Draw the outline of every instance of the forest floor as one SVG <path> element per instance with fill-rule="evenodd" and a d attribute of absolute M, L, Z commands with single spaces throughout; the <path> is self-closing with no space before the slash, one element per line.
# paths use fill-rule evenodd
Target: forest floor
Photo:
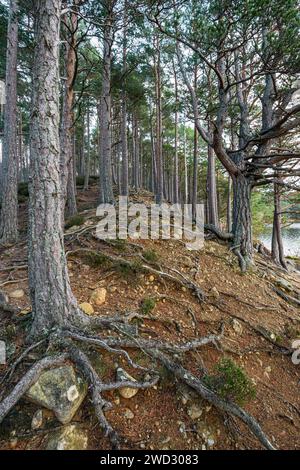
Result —
<path fill-rule="evenodd" d="M 225 244 L 215 240 L 206 240 L 203 250 L 189 252 L 182 241 L 168 240 L 132 240 L 111 244 L 95 239 L 89 229 L 95 222 L 91 208 L 96 206 L 96 186 L 87 193 L 78 191 L 79 211 L 84 218 L 83 225 L 69 228 L 65 240 L 71 284 L 79 303 L 90 302 L 91 293 L 100 286 L 106 290 L 105 304 L 94 308 L 94 315 L 110 315 L 127 312 L 142 312 L 141 306 L 145 299 L 154 299 L 152 312 L 146 312 L 139 324 L 145 338 L 161 339 L 173 343 L 181 343 L 219 331 L 220 324 L 224 322 L 224 335 L 221 341 L 222 351 L 210 345 L 185 354 L 184 364 L 197 375 L 206 370 L 211 371 L 218 360 L 224 356 L 231 358 L 243 368 L 256 386 L 256 397 L 244 405 L 245 409 L 255 417 L 277 449 L 300 449 L 300 365 L 293 364 L 290 354 L 284 353 L 300 335 L 300 307 L 285 300 L 274 291 L 274 287 L 291 296 L 298 297 L 300 289 L 300 273 L 287 273 L 277 268 L 266 258 L 256 254 L 256 269 L 246 274 L 240 272 L 236 259 Z M 236 419 L 230 418 L 203 401 L 163 370 L 157 386 L 139 392 L 129 400 L 121 397 L 118 392 L 109 392 L 105 395 L 115 405 L 105 415 L 123 438 L 123 449 L 254 449 L 262 447 L 245 426 Z M 9 296 L 11 304 L 22 310 L 18 320 L 12 321 L 11 314 L 0 312 L 0 338 L 9 343 L 9 364 L 13 361 L 24 348 L 26 316 L 31 311 L 26 268 L 27 260 L 25 237 L 26 219 L 25 214 L 21 225 L 25 242 L 1 249 L 0 288 Z M 43 449 L 49 432 L 61 426 L 49 410 L 46 414 L 46 419 L 42 428 L 36 431 L 31 430 L 31 419 L 38 407 L 22 399 L 5 419 L 0 428 L 0 449 Z M 143 272 L 134 273 L 101 263 L 80 249 L 91 249 L 132 261 L 142 252 L 155 257 L 160 267 L 171 267 L 196 283 L 206 294 L 206 300 L 202 303 L 187 289 L 157 275 Z M 86 400 L 72 420 L 89 433 L 88 449 L 110 449 L 110 444 L 98 426 L 90 401 Z M 105 379 L 110 380 L 114 378 L 116 367 L 121 366 L 134 376 L 136 372 L 128 367 L 126 360 L 101 352 L 92 354 L 94 363 Z M 35 350 L 18 368 L 13 380 L 14 384 L 37 358 Z M 139 352 L 132 351 L 131 356 L 141 364 L 149 367 L 151 360 Z M 151 194 L 142 193 L 134 195 L 135 199 L 151 202 Z M 25 291 L 19 298 L 14 298 L 15 290 Z M 0 380 L 7 367 L 0 366 Z M 282 286 L 284 280 L 289 284 L 287 293 Z"/>

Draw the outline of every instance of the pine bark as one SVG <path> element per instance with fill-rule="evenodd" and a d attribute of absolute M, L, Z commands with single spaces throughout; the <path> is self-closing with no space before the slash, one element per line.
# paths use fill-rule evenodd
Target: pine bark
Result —
<path fill-rule="evenodd" d="M 66 325 L 69 319 L 78 313 L 77 304 L 71 290 L 64 247 L 64 237 L 62 221 L 62 184 L 60 176 L 59 102 L 59 48 L 61 5 L 61 0 L 39 0 L 37 4 L 36 15 L 35 49 L 33 71 L 33 86 L 32 115 L 30 132 L 31 150 L 31 162 L 29 192 L 30 196 L 29 211 L 29 281 L 33 315 L 32 336 L 40 336 L 48 333 L 54 327 Z"/>
<path fill-rule="evenodd" d="M 10 4 L 7 40 L 6 77 L 6 104 L 5 109 L 4 132 L 2 172 L 2 183 L 3 189 L 1 193 L 2 208 L 1 209 L 0 232 L 0 243 L 15 243 L 18 239 L 18 164 L 19 159 L 18 152 L 17 127 L 17 61 L 18 39 L 18 18 L 17 14 L 18 8 L 18 0 L 11 0 Z"/>
<path fill-rule="evenodd" d="M 127 104 L 126 85 L 127 63 L 127 16 L 126 12 L 127 6 L 127 0 L 124 0 L 123 33 L 123 48 L 122 52 L 123 58 L 123 77 L 122 90 L 121 119 L 121 131 L 122 153 L 122 166 L 121 189 L 121 194 L 124 196 L 128 196 L 128 152 L 127 129 Z"/>
<path fill-rule="evenodd" d="M 163 194 L 163 166 L 162 143 L 162 106 L 161 83 L 161 71 L 160 42 L 160 38 L 156 34 L 155 41 L 155 49 L 156 49 L 154 69 L 155 69 L 155 79 L 156 101 L 156 147 L 155 151 L 156 157 L 156 173 L 157 179 L 155 187 L 156 192 L 155 196 L 156 204 L 162 204 L 164 195 Z"/>
<path fill-rule="evenodd" d="M 111 153 L 112 155 L 111 132 L 111 66 L 112 56 L 113 34 L 113 0 L 107 0 L 105 3 L 107 14 L 105 19 L 103 49 L 103 64 L 102 87 L 102 92 L 100 104 L 100 187 L 100 203 L 107 203 L 114 204 L 115 200 L 114 200 L 112 180 Z"/>
<path fill-rule="evenodd" d="M 65 58 L 66 64 L 65 69 L 66 77 L 63 100 L 63 104 L 60 135 L 61 143 L 61 174 L 63 195 L 62 200 L 63 209 L 66 207 L 66 218 L 70 217 L 77 213 L 76 197 L 74 175 L 74 163 L 73 140 L 73 127 L 74 115 L 73 111 L 74 99 L 74 83 L 76 76 L 76 49 L 77 45 L 76 34 L 78 21 L 76 13 L 71 13 L 70 17 L 66 17 L 66 22 L 68 26 L 65 31 L 67 42 Z M 78 0 L 74 2 L 76 7 Z"/>

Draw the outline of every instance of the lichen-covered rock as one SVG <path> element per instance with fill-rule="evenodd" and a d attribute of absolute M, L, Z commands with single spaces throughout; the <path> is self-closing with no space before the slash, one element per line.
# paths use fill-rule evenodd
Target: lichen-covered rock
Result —
<path fill-rule="evenodd" d="M 76 375 L 73 367 L 67 365 L 48 370 L 42 373 L 37 381 L 29 390 L 26 395 L 27 399 L 38 405 L 53 411 L 56 417 L 61 423 L 66 424 L 70 422 L 86 396 L 87 390 L 87 386 L 80 376 Z"/>
<path fill-rule="evenodd" d="M 136 380 L 123 369 L 119 367 L 116 373 L 116 377 L 118 381 L 129 381 L 136 382 Z M 119 388 L 119 392 L 122 397 L 128 399 L 133 397 L 138 393 L 138 389 L 133 388 L 129 387 Z"/>
<path fill-rule="evenodd" d="M 46 450 L 86 450 L 88 446 L 88 438 L 86 432 L 78 427 L 78 425 L 71 424 L 66 426 L 59 430 L 51 434 L 48 439 L 46 445 Z"/>
<path fill-rule="evenodd" d="M 80 309 L 85 313 L 88 315 L 92 315 L 94 313 L 94 309 L 92 305 L 91 304 L 87 302 L 82 302 L 84 303 L 79 304 Z"/>
<path fill-rule="evenodd" d="M 24 297 L 25 293 L 23 289 L 17 289 L 9 293 L 10 298 L 19 299 Z"/>
<path fill-rule="evenodd" d="M 196 420 L 201 417 L 201 416 L 203 412 L 203 404 L 201 403 L 193 403 L 188 410 L 188 414 L 192 420 Z"/>
<path fill-rule="evenodd" d="M 104 288 L 98 288 L 94 290 L 91 296 L 90 301 L 91 303 L 96 305 L 99 306 L 104 304 L 106 300 L 107 290 Z"/>

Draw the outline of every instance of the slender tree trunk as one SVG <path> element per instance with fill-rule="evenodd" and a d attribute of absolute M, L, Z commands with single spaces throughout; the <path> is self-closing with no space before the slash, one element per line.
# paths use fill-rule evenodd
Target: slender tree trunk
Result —
<path fill-rule="evenodd" d="M 6 100 L 4 126 L 3 155 L 2 168 L 2 187 L 1 196 L 2 204 L 0 226 L 0 243 L 15 243 L 18 239 L 18 154 L 17 131 L 17 60 L 18 38 L 18 18 L 17 14 L 18 8 L 18 0 L 11 0 L 10 4 L 7 40 L 6 77 Z"/>
<path fill-rule="evenodd" d="M 179 183 L 178 160 L 178 83 L 176 69 L 175 64 L 175 60 L 173 63 L 174 76 L 175 96 L 175 117 L 174 130 L 175 134 L 174 137 L 175 143 L 174 168 L 173 183 L 174 187 L 173 194 L 173 201 L 175 204 L 179 203 Z"/>
<path fill-rule="evenodd" d="M 133 149 L 134 149 L 133 154 L 133 165 L 134 163 L 133 170 L 133 185 L 135 189 L 139 189 L 139 135 L 138 122 L 135 116 L 133 116 L 133 144 L 134 142 Z"/>
<path fill-rule="evenodd" d="M 187 153 L 186 134 L 186 130 L 184 126 L 184 203 L 187 204 L 188 202 L 189 195 L 188 186 L 188 172 L 187 157 Z"/>
<path fill-rule="evenodd" d="M 193 168 L 192 189 L 192 215 L 194 221 L 196 218 L 196 207 L 198 200 L 198 132 L 196 127 L 194 124 L 194 143 Z"/>
<path fill-rule="evenodd" d="M 156 50 L 155 63 L 155 77 L 156 99 L 156 169 L 157 173 L 156 190 L 156 204 L 162 204 L 163 200 L 163 166 L 162 143 L 162 108 L 161 85 L 161 69 L 160 46 L 160 40 L 157 34 L 155 38 L 155 46 Z"/>
<path fill-rule="evenodd" d="M 68 166 L 68 172 L 67 191 L 66 208 L 65 213 L 67 218 L 74 216 L 77 212 L 76 191 L 76 167 L 74 159 L 75 158 L 71 158 L 71 159 Z"/>
<path fill-rule="evenodd" d="M 88 99 L 87 110 L 87 149 L 85 161 L 85 166 L 84 185 L 84 190 L 88 190 L 89 186 L 90 168 L 90 103 Z"/>
<path fill-rule="evenodd" d="M 127 0 L 124 0 L 123 33 L 123 79 L 122 88 L 121 121 L 121 131 L 122 153 L 122 173 L 121 194 L 124 196 L 128 196 L 128 153 L 127 130 L 127 106 L 126 85 L 127 63 L 127 11 L 126 13 L 127 5 Z"/>
<path fill-rule="evenodd" d="M 276 183 L 274 183 L 274 214 L 273 223 L 272 246 L 272 257 L 276 263 L 281 265 L 285 269 L 287 269 L 287 266 L 284 255 L 284 250 L 282 237 L 281 216 L 281 197 L 280 186 Z"/>
<path fill-rule="evenodd" d="M 62 184 L 60 176 L 59 102 L 59 35 L 61 8 L 61 0 L 38 0 L 36 14 L 36 31 L 35 50 L 33 70 L 33 92 L 31 128 L 31 149 L 29 227 L 29 276 L 30 292 L 32 304 L 33 322 L 31 334 L 35 336 L 46 334 L 54 327 L 67 325 L 68 320 L 78 315 L 77 303 L 71 291 L 64 247 L 64 238 L 62 222 L 62 209 L 61 198 Z"/>
<path fill-rule="evenodd" d="M 227 205 L 227 231 L 230 233 L 232 230 L 232 204 L 231 200 L 232 186 L 232 182 L 231 177 L 232 176 L 228 175 L 228 186 Z"/>
<path fill-rule="evenodd" d="M 60 136 L 61 160 L 60 164 L 62 184 L 62 205 L 66 210 L 66 216 L 67 218 L 77 213 L 76 194 L 74 184 L 74 169 L 75 167 L 73 159 L 74 155 L 73 148 L 73 125 L 74 117 L 73 113 L 74 95 L 74 83 L 76 75 L 76 50 L 77 44 L 76 35 L 78 20 L 76 13 L 67 13 L 66 22 L 68 26 L 65 31 L 67 42 L 65 58 L 66 60 L 66 65 L 65 69 L 66 75 L 65 87 L 63 99 L 63 103 Z M 75 6 L 78 4 L 78 0 L 75 0 Z"/>
<path fill-rule="evenodd" d="M 111 153 L 112 153 L 111 136 L 111 67 L 112 55 L 113 33 L 112 29 L 113 17 L 113 0 L 107 0 L 105 3 L 107 14 L 105 21 L 104 31 L 103 54 L 103 60 L 102 93 L 100 107 L 100 190 L 100 203 L 107 203 L 114 204 L 115 200 L 114 201 L 112 178 Z"/>
<path fill-rule="evenodd" d="M 216 159 L 215 154 L 213 149 L 209 144 L 208 149 L 208 156 L 207 179 L 207 191 L 208 213 L 208 223 L 213 225 L 219 228 L 218 205 L 217 193 L 216 174 Z M 209 127 L 209 133 L 210 131 L 210 124 Z"/>

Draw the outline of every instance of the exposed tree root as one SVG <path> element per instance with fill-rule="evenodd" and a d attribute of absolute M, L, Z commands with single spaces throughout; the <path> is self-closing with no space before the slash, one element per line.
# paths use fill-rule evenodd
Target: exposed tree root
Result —
<path fill-rule="evenodd" d="M 90 385 L 92 403 L 99 423 L 105 434 L 109 438 L 113 448 L 120 448 L 120 439 L 117 433 L 108 422 L 104 412 L 112 406 L 102 396 L 103 392 L 125 387 L 146 389 L 156 384 L 159 378 L 157 372 L 142 367 L 134 363 L 124 348 L 132 348 L 139 349 L 162 364 L 180 380 L 184 382 L 198 392 L 201 396 L 222 411 L 238 417 L 244 422 L 264 446 L 268 449 L 274 448 L 259 426 L 255 419 L 234 403 L 221 399 L 215 392 L 211 390 L 198 378 L 179 364 L 175 363 L 166 353 L 180 355 L 186 352 L 191 351 L 208 344 L 212 344 L 220 350 L 220 341 L 223 335 L 223 324 L 219 335 L 210 335 L 178 345 L 136 337 L 130 335 L 121 330 L 118 337 L 107 337 L 89 336 L 85 332 L 73 330 L 65 330 L 58 332 L 55 337 L 58 345 L 64 352 L 58 355 L 43 358 L 32 367 L 18 383 L 12 391 L 0 404 L 0 423 L 18 401 L 38 378 L 41 373 L 50 367 L 59 365 L 68 359 L 72 360 L 83 374 Z M 131 366 L 150 372 L 154 377 L 143 382 L 137 381 L 127 381 L 104 383 L 94 369 L 87 356 L 73 341 L 90 344 L 104 349 L 109 352 L 124 355 Z M 29 347 L 15 363 L 19 363 L 24 354 L 28 352 Z M 115 329 L 119 329 L 118 322 Z M 124 339 L 124 334 L 128 337 Z"/>
<path fill-rule="evenodd" d="M 6 381 L 7 380 L 9 381 L 11 378 L 18 365 L 25 359 L 30 352 L 38 347 L 46 341 L 45 339 L 31 345 L 23 351 L 23 352 L 11 366 L 0 381 L 0 385 Z"/>
<path fill-rule="evenodd" d="M 191 280 L 178 271 L 170 268 L 169 269 L 174 272 L 181 277 L 181 279 L 177 276 L 175 276 L 167 272 L 158 270 L 153 267 L 143 263 L 139 265 L 120 257 L 115 256 L 105 253 L 86 248 L 80 248 L 73 251 L 68 252 L 68 256 L 69 255 L 81 252 L 84 252 L 96 255 L 97 256 L 101 255 L 107 260 L 114 264 L 116 266 L 120 265 L 128 268 L 133 271 L 139 270 L 157 275 L 157 276 L 175 283 L 192 291 L 200 302 L 204 301 L 205 295 L 203 291 Z"/>
<path fill-rule="evenodd" d="M 296 298 L 289 295 L 288 295 L 280 290 L 274 287 L 273 288 L 274 292 L 275 292 L 282 298 L 287 302 L 297 307 L 300 307 L 300 300 L 296 299 Z"/>
<path fill-rule="evenodd" d="M 214 225 L 210 224 L 204 224 L 204 228 L 205 230 L 213 233 L 218 238 L 221 240 L 226 241 L 232 241 L 234 237 L 232 233 L 224 232 Z"/>
<path fill-rule="evenodd" d="M 163 353 L 157 350 L 151 350 L 153 351 L 148 351 L 150 355 L 158 360 L 171 372 L 180 380 L 182 381 L 198 392 L 201 397 L 208 401 L 220 410 L 235 416 L 242 420 L 257 438 L 264 447 L 269 450 L 275 450 L 275 448 L 265 434 L 256 420 L 244 410 L 234 403 L 221 399 L 216 393 L 210 389 L 198 378 L 191 374 L 188 370 L 172 361 Z"/>
<path fill-rule="evenodd" d="M 37 380 L 42 372 L 47 369 L 52 367 L 60 365 L 65 362 L 68 358 L 68 354 L 64 353 L 58 355 L 45 357 L 31 367 L 28 371 L 23 377 L 17 384 L 12 391 L 0 404 L 0 424 L 9 412 L 16 404 L 28 390 Z"/>

